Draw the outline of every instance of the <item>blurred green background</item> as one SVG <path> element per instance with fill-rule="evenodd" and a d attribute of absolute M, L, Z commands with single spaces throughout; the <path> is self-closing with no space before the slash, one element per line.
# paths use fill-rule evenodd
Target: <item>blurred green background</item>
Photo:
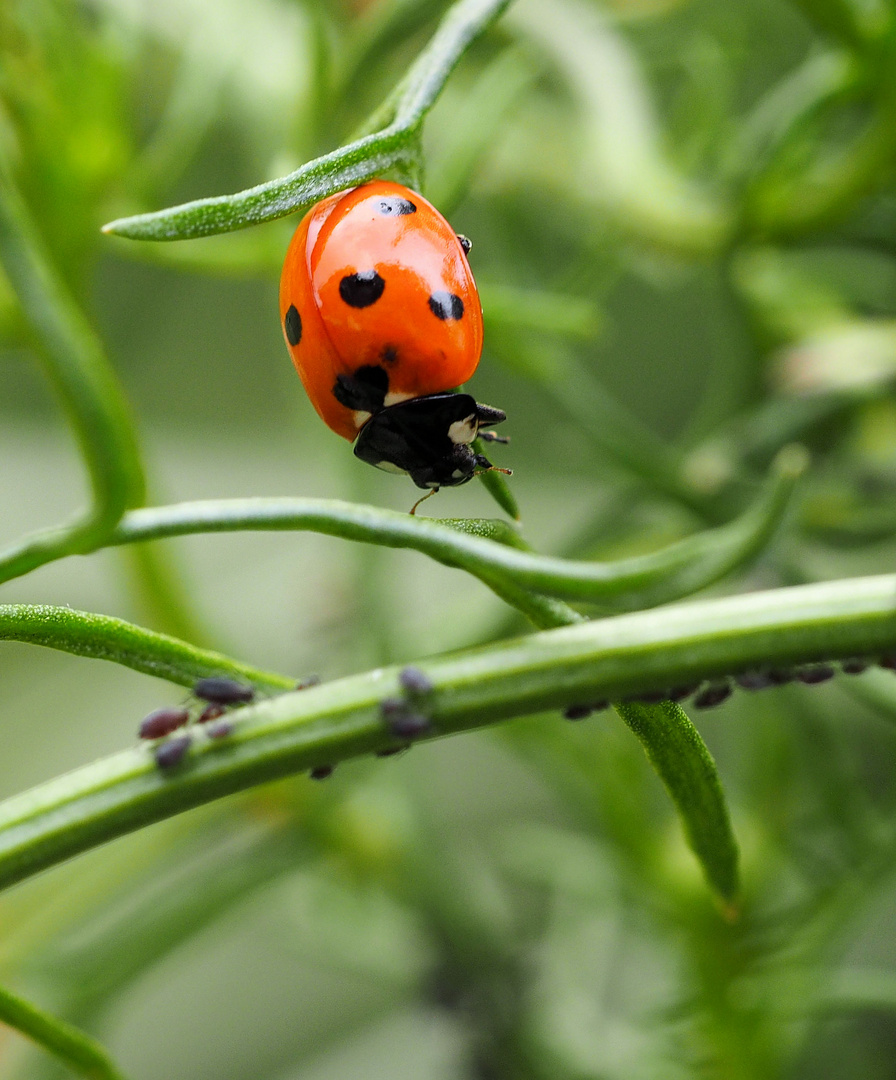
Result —
<path fill-rule="evenodd" d="M 325 1080 L 343 1078 L 622 1080 L 885 1079 L 896 1075 L 896 790 L 896 683 L 874 670 L 823 685 L 741 694 L 696 722 L 717 758 L 742 849 L 746 901 L 738 923 L 722 920 L 680 836 L 671 806 L 634 739 L 608 712 L 576 726 L 550 714 L 339 769 L 325 785 L 298 778 L 129 836 L 6 894 L 0 902 L 0 980 L 98 1034 L 133 1080 Z M 736 513 L 781 445 L 803 439 L 814 459 L 797 513 L 759 567 L 719 592 L 892 570 L 896 545 L 896 90 L 896 6 L 889 0 L 517 0 L 495 30 L 469 52 L 426 122 L 426 193 L 468 237 L 486 314 L 486 353 L 470 390 L 507 412 L 512 443 L 492 457 L 512 469 L 526 539 L 543 552 L 607 559 L 650 549 Z M 315 416 L 290 365 L 276 316 L 279 265 L 296 218 L 209 240 L 155 246 L 101 236 L 103 221 L 272 179 L 345 142 L 412 62 L 447 6 L 427 0 L 92 0 L 0 0 L 0 147 L 60 272 L 98 330 L 135 411 L 154 501 L 274 494 L 332 497 L 408 510 L 412 485 L 364 466 Z M 67 604 L 178 633 L 269 669 L 326 679 L 525 631 L 480 584 L 412 553 L 377 550 L 303 533 L 185 538 L 156 549 L 171 596 L 153 596 L 141 555 L 116 550 L 55 563 L 3 586 L 2 602 Z M 1 791 L 11 794 L 129 743 L 144 712 L 179 697 L 175 688 L 112 666 L 3 642 Z M 82 502 L 82 467 L 6 280 L 0 279 L 0 543 L 64 519 Z M 57 1066 L 0 1030 L 0 1077 L 27 1080 L 63 1075 Z M 475 483 L 427 502 L 428 516 L 494 516 L 486 491 Z"/>

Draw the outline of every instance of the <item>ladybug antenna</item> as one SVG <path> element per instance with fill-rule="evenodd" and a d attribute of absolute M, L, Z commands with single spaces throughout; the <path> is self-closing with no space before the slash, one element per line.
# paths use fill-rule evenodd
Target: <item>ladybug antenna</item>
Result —
<path fill-rule="evenodd" d="M 421 497 L 413 506 L 409 512 L 410 515 L 415 515 L 417 509 L 421 504 L 440 490 L 439 487 L 433 487 L 427 494 Z"/>
<path fill-rule="evenodd" d="M 481 475 L 488 472 L 497 472 L 509 476 L 513 475 L 512 470 L 491 465 L 487 468 L 484 468 L 476 471 L 475 475 Z"/>

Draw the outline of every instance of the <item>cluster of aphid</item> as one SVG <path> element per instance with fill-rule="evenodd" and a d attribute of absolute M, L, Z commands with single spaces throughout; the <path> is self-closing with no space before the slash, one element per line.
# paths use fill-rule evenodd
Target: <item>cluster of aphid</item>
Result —
<path fill-rule="evenodd" d="M 378 756 L 388 756 L 405 749 L 410 742 L 429 733 L 432 728 L 431 719 L 426 715 L 425 708 L 427 701 L 434 689 L 432 682 L 420 669 L 408 665 L 399 672 L 399 683 L 403 691 L 403 697 L 387 698 L 380 702 L 380 710 L 383 721 L 390 734 L 401 741 L 399 745 L 388 747 L 378 752 Z"/>
<path fill-rule="evenodd" d="M 183 760 L 193 741 L 193 734 L 185 729 L 199 724 L 209 739 L 223 739 L 233 733 L 233 725 L 226 715 L 231 709 L 251 703 L 257 695 L 253 687 L 225 677 L 207 677 L 197 681 L 192 688 L 192 695 L 195 701 L 181 706 L 164 707 L 153 711 L 143 719 L 138 730 L 139 738 L 147 740 L 159 740 L 153 751 L 156 763 L 161 770 L 171 770 Z M 168 738 L 180 730 L 180 735 Z"/>
<path fill-rule="evenodd" d="M 173 770 L 183 761 L 192 744 L 195 730 L 200 727 L 206 737 L 213 740 L 223 739 L 232 734 L 234 727 L 231 717 L 233 711 L 254 701 L 257 695 L 254 687 L 225 677 L 208 677 L 197 681 L 192 688 L 192 701 L 180 706 L 163 707 L 153 711 L 141 722 L 138 734 L 141 739 L 155 741 L 153 756 L 158 767 L 164 771 Z M 405 696 L 385 699 L 380 703 L 381 716 L 388 732 L 401 742 L 378 751 L 378 756 L 384 757 L 401 752 L 415 739 L 431 731 L 431 722 L 424 710 L 427 699 L 434 689 L 428 677 L 419 669 L 409 666 L 399 672 L 399 681 Z M 310 778 L 320 780 L 329 777 L 335 769 L 332 764 L 322 764 L 309 770 Z M 315 676 L 297 684 L 296 689 L 306 689 L 319 681 Z"/>
<path fill-rule="evenodd" d="M 225 738 L 233 732 L 232 711 L 255 700 L 256 692 L 253 687 L 225 677 L 211 677 L 198 680 L 192 690 L 193 702 L 186 705 L 156 709 L 143 720 L 139 729 L 140 738 L 157 741 L 153 753 L 157 766 L 166 772 L 181 763 L 192 744 L 193 734 L 188 728 L 201 727 L 207 738 L 215 740 Z M 850 658 L 839 663 L 819 662 L 789 668 L 767 667 L 747 670 L 729 677 L 631 694 L 620 700 L 628 703 L 655 704 L 665 701 L 681 702 L 690 699 L 690 706 L 699 709 L 712 708 L 727 700 L 736 688 L 751 692 L 797 682 L 814 686 L 832 679 L 839 671 L 852 675 L 860 674 L 873 664 L 896 671 L 896 653 L 874 659 Z M 382 723 L 396 743 L 377 751 L 377 756 L 384 757 L 399 753 L 432 731 L 432 722 L 425 707 L 435 688 L 427 675 L 416 667 L 408 666 L 401 670 L 398 677 L 403 696 L 384 698 L 379 704 Z M 568 720 L 580 720 L 611 706 L 609 698 L 567 706 L 562 713 Z M 308 775 L 313 779 L 325 779 L 333 773 L 334 765 L 322 764 L 311 769 Z M 296 690 L 315 685 L 318 680 L 313 678 L 297 684 Z"/>
<path fill-rule="evenodd" d="M 859 657 L 846 659 L 837 666 L 828 662 L 819 662 L 792 667 L 767 667 L 748 670 L 726 677 L 653 691 L 644 691 L 629 695 L 621 699 L 625 703 L 656 704 L 665 701 L 682 702 L 690 698 L 690 706 L 699 710 L 718 706 L 730 697 L 736 688 L 752 692 L 798 682 L 808 685 L 815 685 L 830 681 L 839 671 L 852 675 L 861 674 L 874 664 L 884 668 L 896 671 L 896 653 L 871 660 Z M 596 701 L 568 706 L 562 714 L 569 720 L 580 720 L 611 705 L 609 698 Z"/>

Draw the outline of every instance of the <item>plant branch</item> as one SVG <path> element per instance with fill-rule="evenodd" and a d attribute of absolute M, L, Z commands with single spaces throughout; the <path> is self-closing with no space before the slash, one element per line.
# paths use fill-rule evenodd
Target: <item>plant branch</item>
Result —
<path fill-rule="evenodd" d="M 119 1072 L 102 1045 L 79 1029 L 38 1008 L 24 999 L 4 988 L 0 988 L 0 1020 L 27 1037 L 63 1062 L 79 1075 L 92 1080 L 123 1080 L 123 1075 Z"/>
<path fill-rule="evenodd" d="M 57 274 L 6 167 L 0 166 L 0 261 L 18 297 L 49 375 L 78 441 L 89 475 L 92 491 L 92 507 L 70 524 L 40 531 L 21 540 L 0 553 L 0 582 L 19 576 L 54 559 L 99 548 L 126 509 L 144 501 L 144 481 L 135 431 L 122 390 L 98 339 Z"/>
<path fill-rule="evenodd" d="M 433 729 L 427 737 L 439 737 L 543 710 L 601 699 L 620 700 L 640 691 L 677 685 L 770 663 L 779 666 L 840 657 L 873 656 L 896 649 L 896 576 L 892 575 L 796 587 L 685 604 L 535 633 L 516 640 L 421 662 L 434 688 L 427 709 Z M 261 701 L 235 713 L 235 731 L 228 740 L 197 742 L 176 773 L 161 773 L 146 746 L 125 750 L 0 803 L 0 884 L 8 885 L 129 831 L 236 791 L 303 770 L 394 747 L 395 741 L 383 720 L 379 703 L 400 692 L 399 669 L 392 666 Z"/>
<path fill-rule="evenodd" d="M 347 145 L 305 164 L 287 176 L 232 195 L 201 199 L 161 211 L 119 219 L 105 225 L 102 231 L 141 240 L 173 240 L 193 238 L 231 231 L 277 218 L 305 208 L 331 194 L 394 170 L 420 171 L 419 130 L 423 120 L 464 52 L 503 12 L 510 0 L 460 0 L 446 14 L 432 40 L 372 120 L 378 130 L 367 131 Z"/>
<path fill-rule="evenodd" d="M 805 453 L 791 446 L 781 454 L 761 496 L 740 518 L 714 529 L 703 531 L 651 554 L 607 563 L 573 561 L 521 551 L 457 531 L 435 521 L 372 507 L 329 500 L 281 498 L 203 501 L 129 512 L 110 540 L 118 544 L 196 533 L 248 530 L 309 530 L 360 542 L 417 550 L 444 564 L 466 570 L 493 588 L 520 589 L 569 600 L 585 600 L 628 610 L 674 601 L 708 585 L 751 560 L 764 549 L 787 508 L 794 487 L 805 466 Z"/>

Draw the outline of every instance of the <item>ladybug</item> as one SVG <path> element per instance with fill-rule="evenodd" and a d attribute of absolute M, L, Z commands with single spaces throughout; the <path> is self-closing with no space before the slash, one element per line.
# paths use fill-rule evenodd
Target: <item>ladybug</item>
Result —
<path fill-rule="evenodd" d="M 375 181 L 336 194 L 318 202 L 300 222 L 287 251 L 280 287 L 281 324 L 292 358 L 314 408 L 333 431 L 355 443 L 354 454 L 362 460 L 386 471 L 408 474 L 418 487 L 428 489 L 465 484 L 478 470 L 492 470 L 491 462 L 470 448 L 482 429 L 504 421 L 506 414 L 454 389 L 474 374 L 482 349 L 482 314 L 477 289 L 466 257 L 470 246 L 424 197 L 395 182 Z M 488 431 L 483 438 L 506 442 Z"/>

